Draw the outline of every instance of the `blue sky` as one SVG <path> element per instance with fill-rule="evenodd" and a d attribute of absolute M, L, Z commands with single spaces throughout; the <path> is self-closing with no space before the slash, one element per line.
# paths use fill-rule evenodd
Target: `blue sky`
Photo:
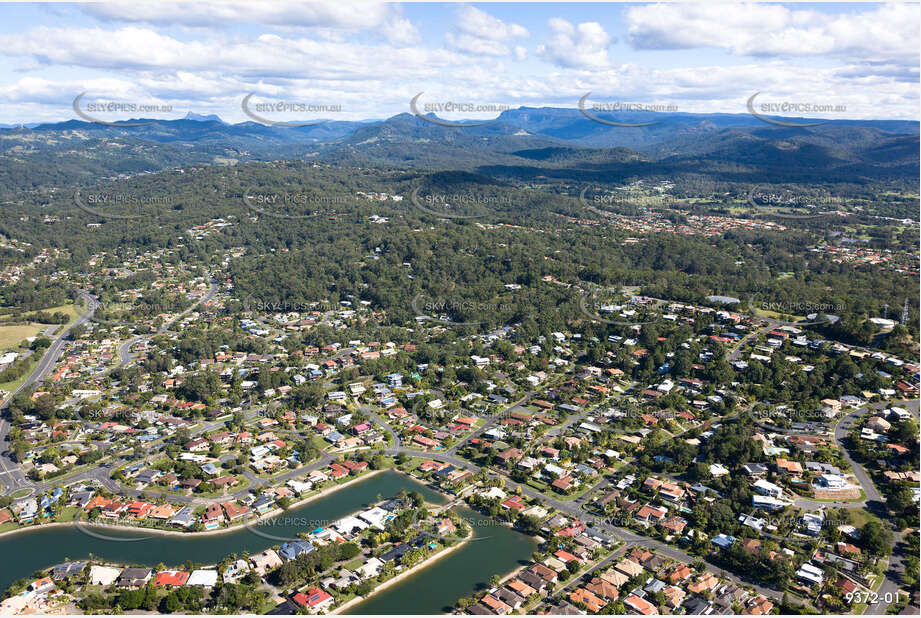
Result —
<path fill-rule="evenodd" d="M 680 111 L 745 113 L 745 101 L 757 91 L 759 103 L 790 103 L 835 106 L 831 112 L 789 114 L 833 118 L 919 118 L 919 4 L 775 4 L 459 3 L 351 4 L 259 3 L 230 1 L 99 4 L 0 4 L 0 123 L 65 120 L 77 117 L 71 105 L 76 94 L 87 92 L 81 104 L 108 103 L 160 106 L 160 110 L 140 114 L 106 109 L 94 115 L 107 121 L 146 116 L 175 119 L 189 111 L 218 114 L 231 123 L 246 120 L 240 100 L 255 91 L 254 102 L 320 106 L 297 112 L 266 111 L 260 115 L 276 120 L 383 118 L 409 110 L 409 100 L 421 91 L 424 104 L 459 103 L 487 107 L 483 112 L 439 113 L 446 119 L 495 117 L 495 106 L 542 106 L 575 107 L 580 97 L 591 90 L 590 102 L 672 106 Z"/>

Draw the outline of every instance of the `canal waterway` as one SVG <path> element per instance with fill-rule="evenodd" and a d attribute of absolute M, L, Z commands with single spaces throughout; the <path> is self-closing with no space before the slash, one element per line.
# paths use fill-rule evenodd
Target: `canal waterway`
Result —
<path fill-rule="evenodd" d="M 388 470 L 250 527 L 212 535 L 151 535 L 142 529 L 136 531 L 111 528 L 79 528 L 75 526 L 39 527 L 0 538 L 0 591 L 5 590 L 11 583 L 36 571 L 67 560 L 94 558 L 115 563 L 155 566 L 161 564 L 177 567 L 190 561 L 196 564 L 214 564 L 230 554 L 256 553 L 353 513 L 380 499 L 394 496 L 402 490 L 420 492 L 429 503 L 444 504 L 445 496 L 401 473 Z M 484 588 L 493 573 L 505 574 L 529 559 L 536 546 L 533 539 L 464 506 L 458 506 L 454 509 L 471 523 L 474 533 L 472 540 L 408 578 L 384 590 L 350 609 L 349 614 L 429 614 L 447 612 L 458 598 L 471 595 Z"/>

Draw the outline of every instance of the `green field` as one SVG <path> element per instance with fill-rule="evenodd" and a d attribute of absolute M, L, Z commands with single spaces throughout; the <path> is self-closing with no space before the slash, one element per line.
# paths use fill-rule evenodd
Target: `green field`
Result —
<path fill-rule="evenodd" d="M 4 383 L 0 383 L 0 390 L 12 393 L 15 392 L 30 375 L 38 363 L 39 355 L 34 354 L 28 359 L 29 365 L 23 376 L 16 380 Z"/>
<path fill-rule="evenodd" d="M 20 343 L 24 342 L 27 338 L 39 335 L 48 325 L 33 323 L 0 326 L 0 350 L 13 350 L 19 347 Z"/>
<path fill-rule="evenodd" d="M 30 322 L 23 324 L 0 325 L 0 350 L 11 350 L 16 348 L 29 337 L 37 336 L 48 327 L 53 325 L 37 322 Z M 81 313 L 74 304 L 68 304 L 41 310 L 50 313 L 62 312 L 69 316 L 69 324 L 76 320 Z M 29 312 L 21 316 L 25 319 L 32 317 L 38 312 Z M 56 332 L 60 332 L 67 325 L 58 325 Z M 0 315 L 1 321 L 10 314 Z"/>

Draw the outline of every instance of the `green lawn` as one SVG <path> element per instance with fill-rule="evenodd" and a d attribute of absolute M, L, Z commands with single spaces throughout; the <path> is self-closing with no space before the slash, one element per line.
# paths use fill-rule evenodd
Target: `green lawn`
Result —
<path fill-rule="evenodd" d="M 344 568 L 354 571 L 356 569 L 360 567 L 364 564 L 364 558 L 357 558 L 349 562 L 344 565 Z"/>
<path fill-rule="evenodd" d="M 870 521 L 875 521 L 882 523 L 877 517 L 863 508 L 847 508 L 846 511 L 849 515 L 854 526 L 858 528 L 861 528 Z"/>
<path fill-rule="evenodd" d="M 68 522 L 73 521 L 78 518 L 82 511 L 79 507 L 64 507 L 56 517 L 56 521 L 64 522 Z"/>
<path fill-rule="evenodd" d="M 548 485 L 532 478 L 527 481 L 527 485 L 528 485 L 537 490 L 541 492 L 546 492 L 549 487 Z"/>
<path fill-rule="evenodd" d="M 49 308 L 43 309 L 41 311 L 49 313 L 59 313 L 59 312 L 67 314 L 69 318 L 69 324 L 76 320 L 85 309 L 85 307 L 82 302 L 80 308 L 73 304 L 67 304 Z M 38 312 L 26 313 L 25 317 L 29 317 Z M 67 327 L 67 324 L 61 326 L 61 328 Z"/>
<path fill-rule="evenodd" d="M 12 349 L 18 347 L 26 338 L 36 336 L 53 324 L 30 322 L 25 324 L 0 325 L 0 350 Z M 69 316 L 69 323 L 75 321 L 79 314 L 77 308 L 72 304 L 49 308 L 40 310 L 51 313 L 62 312 Z M 27 319 L 33 316 L 38 312 L 29 312 L 22 315 L 22 319 Z M 67 324 L 58 326 L 56 332 L 60 332 Z M 7 317 L 0 314 L 0 319 Z"/>
<path fill-rule="evenodd" d="M 34 370 L 38 363 L 40 354 L 33 354 L 28 360 L 28 365 L 24 374 L 16 380 L 4 383 L 0 383 L 0 390 L 6 391 L 12 393 L 16 391 L 31 374 Z"/>
<path fill-rule="evenodd" d="M 17 529 L 20 527 L 16 522 L 8 522 L 0 525 L 0 533 L 1 533 Z"/>
<path fill-rule="evenodd" d="M 0 349 L 5 350 L 12 350 L 16 348 L 29 337 L 33 337 L 38 335 L 49 325 L 45 325 L 32 322 L 29 323 L 0 326 Z"/>

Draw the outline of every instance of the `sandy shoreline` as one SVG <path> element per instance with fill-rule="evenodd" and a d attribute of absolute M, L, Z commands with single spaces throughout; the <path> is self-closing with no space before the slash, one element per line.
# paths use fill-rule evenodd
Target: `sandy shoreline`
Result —
<path fill-rule="evenodd" d="M 437 553 L 421 563 L 405 571 L 381 584 L 365 597 L 356 597 L 339 607 L 330 612 L 329 615 L 336 615 L 355 605 L 370 599 L 380 592 L 410 577 L 417 572 L 434 564 L 458 549 L 462 547 L 474 537 L 473 529 L 470 534 L 456 544 Z"/>
<path fill-rule="evenodd" d="M 99 529 L 113 529 L 151 535 L 194 537 L 225 534 L 238 531 L 264 520 L 274 517 L 340 490 L 370 478 L 386 470 L 387 468 L 368 472 L 344 483 L 329 487 L 315 494 L 292 503 L 287 509 L 275 508 L 255 518 L 240 524 L 235 524 L 229 527 L 195 532 L 191 531 L 165 530 L 133 526 L 101 524 L 82 521 L 60 522 L 54 522 L 25 527 L 0 533 L 0 537 L 22 533 L 38 531 L 54 527 L 69 526 L 82 526 Z"/>

